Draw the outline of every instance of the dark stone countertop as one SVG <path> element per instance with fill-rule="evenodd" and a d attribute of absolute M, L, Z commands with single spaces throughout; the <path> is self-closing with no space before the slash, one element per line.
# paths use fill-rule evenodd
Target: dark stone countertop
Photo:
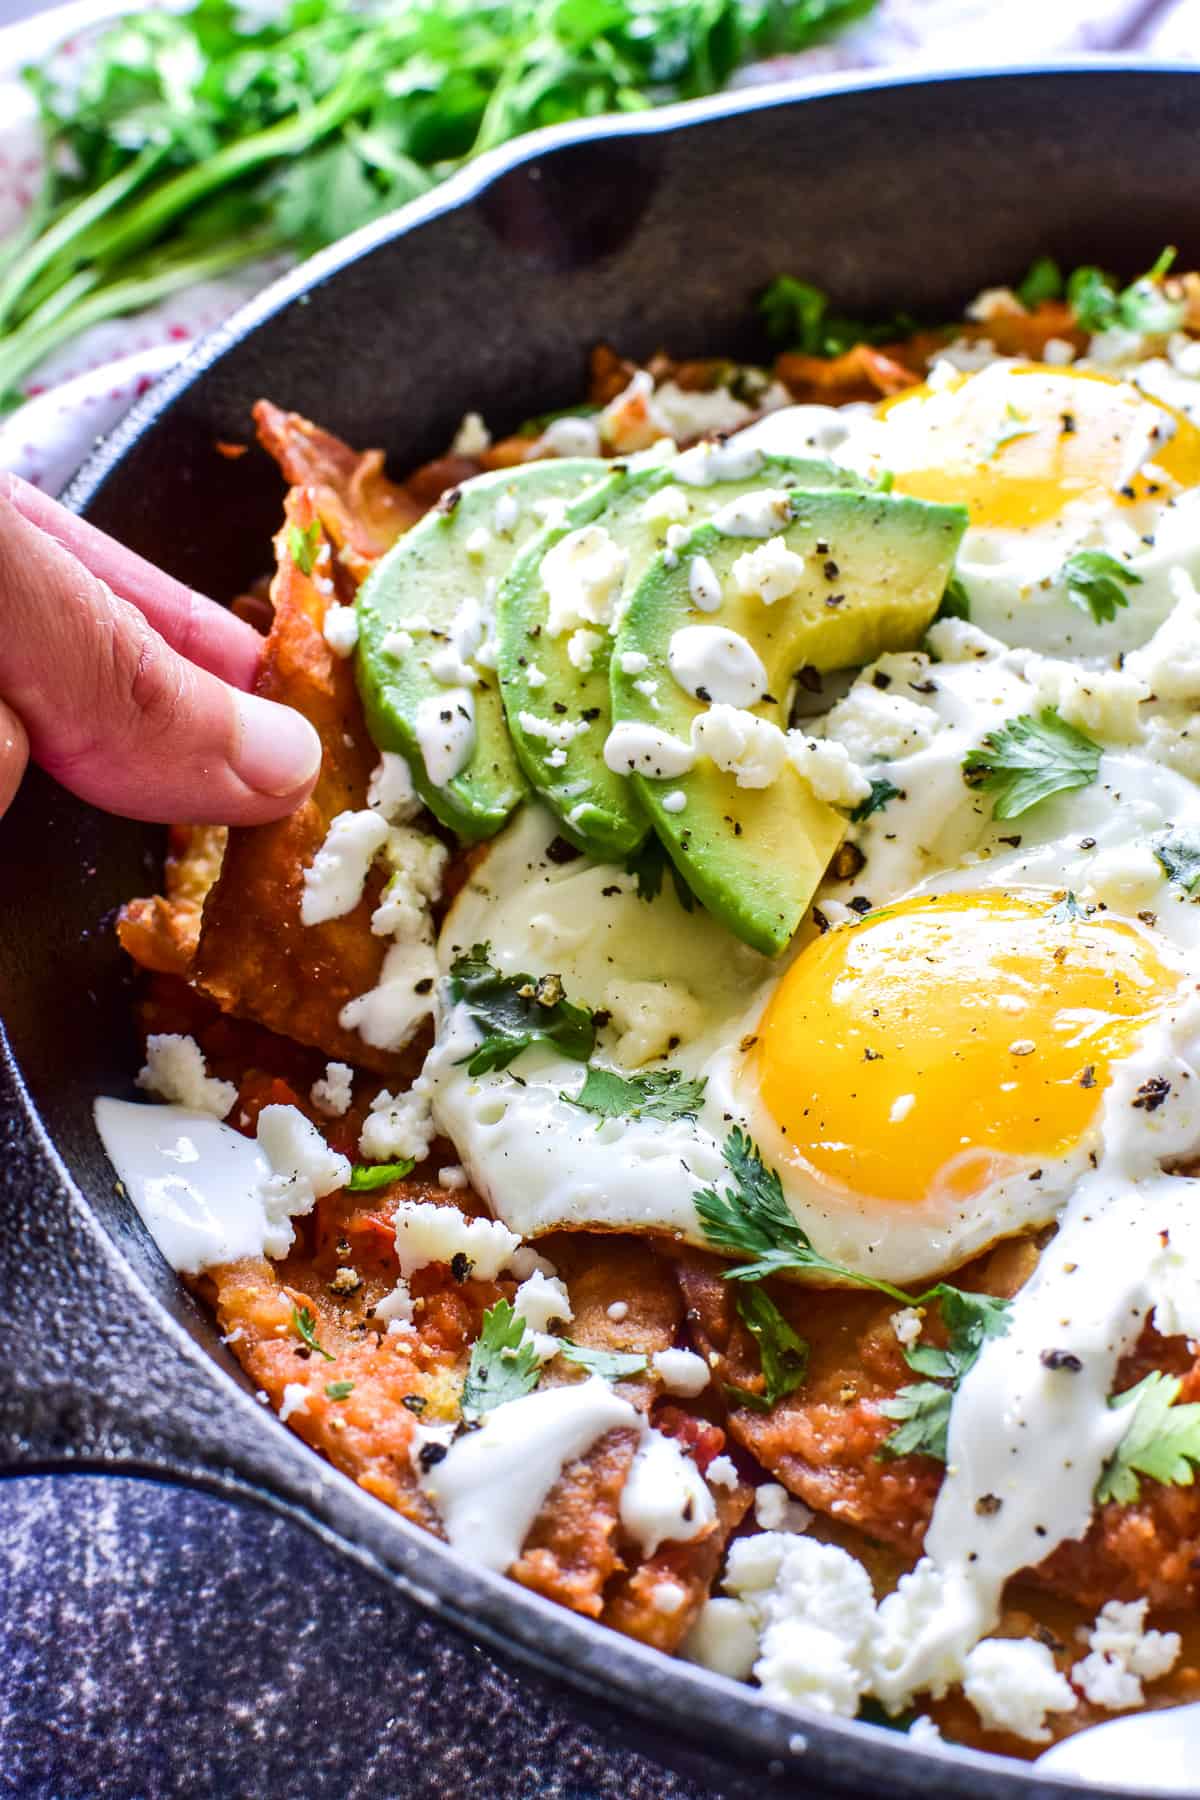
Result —
<path fill-rule="evenodd" d="M 717 1800 L 715 1794 L 610 1741 L 562 1702 L 534 1693 L 493 1659 L 426 1620 L 371 1575 L 345 1562 L 290 1522 L 188 1492 L 129 1479 L 75 1476 L 0 1480 L 0 1796 L 22 1800 L 158 1800 L 162 1796 L 318 1800 Z"/>

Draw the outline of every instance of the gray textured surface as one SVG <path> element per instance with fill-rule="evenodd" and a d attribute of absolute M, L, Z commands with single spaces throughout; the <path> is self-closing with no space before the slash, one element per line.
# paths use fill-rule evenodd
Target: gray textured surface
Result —
<path fill-rule="evenodd" d="M 489 1658 L 427 1623 L 369 1575 L 348 1566 L 290 1523 L 193 1494 L 130 1480 L 83 1476 L 0 1482 L 0 1795 L 27 1800 L 156 1800 L 159 1796 L 250 1796 L 263 1800 L 619 1800 L 715 1800 L 711 1793 L 606 1740 L 604 1733 L 533 1693 Z"/>

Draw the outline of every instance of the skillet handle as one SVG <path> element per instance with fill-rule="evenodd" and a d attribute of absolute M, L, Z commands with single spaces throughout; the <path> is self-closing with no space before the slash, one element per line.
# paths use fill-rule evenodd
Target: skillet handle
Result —
<path fill-rule="evenodd" d="M 181 1288 L 173 1304 L 161 1304 L 137 1278 L 74 1185 L 29 1105 L 0 1029 L 0 1475 L 73 1468 L 141 1474 L 289 1504 L 300 1500 L 311 1482 L 286 1433 L 265 1420 L 251 1393 L 214 1363 L 201 1314 Z"/>

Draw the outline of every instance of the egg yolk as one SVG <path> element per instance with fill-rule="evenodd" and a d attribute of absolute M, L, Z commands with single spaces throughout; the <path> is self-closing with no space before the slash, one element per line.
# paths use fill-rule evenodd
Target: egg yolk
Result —
<path fill-rule="evenodd" d="M 918 898 L 881 909 L 814 941 L 796 959 L 769 1002 L 748 1067 L 770 1123 L 759 1131 L 771 1160 L 842 1196 L 902 1204 L 960 1203 L 1006 1173 L 1070 1153 L 1093 1124 L 1114 1063 L 1128 1053 L 1153 1012 L 1171 995 L 1178 977 L 1160 961 L 1149 936 L 1131 924 L 1103 915 L 1068 918 L 1043 896 L 989 891 Z"/>
<path fill-rule="evenodd" d="M 889 428 L 883 458 L 894 475 L 894 491 L 927 500 L 965 504 L 974 527 L 1024 528 L 1056 518 L 1068 502 L 1101 496 L 1128 505 L 1200 483 L 1200 433 L 1185 415 L 1125 383 L 1099 373 L 1030 364 L 1004 370 L 1002 380 L 994 369 L 959 377 L 934 391 L 927 386 L 910 390 L 880 408 Z"/>

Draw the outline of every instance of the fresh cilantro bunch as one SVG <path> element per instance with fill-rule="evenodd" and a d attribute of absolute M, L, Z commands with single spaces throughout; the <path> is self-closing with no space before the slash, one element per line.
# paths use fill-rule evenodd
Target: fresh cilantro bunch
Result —
<path fill-rule="evenodd" d="M 464 1060 L 471 1076 L 506 1068 L 524 1050 L 538 1043 L 550 1045 L 571 1059 L 586 1062 L 594 1049 L 595 1031 L 592 1012 L 567 1001 L 558 976 L 504 975 L 490 963 L 490 944 L 475 945 L 469 953 L 452 963 L 449 986 L 454 1000 L 465 1004 L 474 1024 L 483 1032 L 483 1042 Z"/>
<path fill-rule="evenodd" d="M 0 267 L 0 393 L 11 393 L 28 369 L 77 332 L 277 250 L 311 252 L 421 194 L 476 155 L 531 129 L 609 112 L 626 112 L 717 91 L 744 63 L 803 48 L 870 10 L 874 0 L 391 0 L 370 9 L 345 0 L 291 0 L 270 17 L 244 15 L 233 0 L 195 0 L 183 12 L 134 12 L 95 34 L 83 53 L 60 54 L 25 73 L 39 106 L 47 172 L 38 201 Z"/>

